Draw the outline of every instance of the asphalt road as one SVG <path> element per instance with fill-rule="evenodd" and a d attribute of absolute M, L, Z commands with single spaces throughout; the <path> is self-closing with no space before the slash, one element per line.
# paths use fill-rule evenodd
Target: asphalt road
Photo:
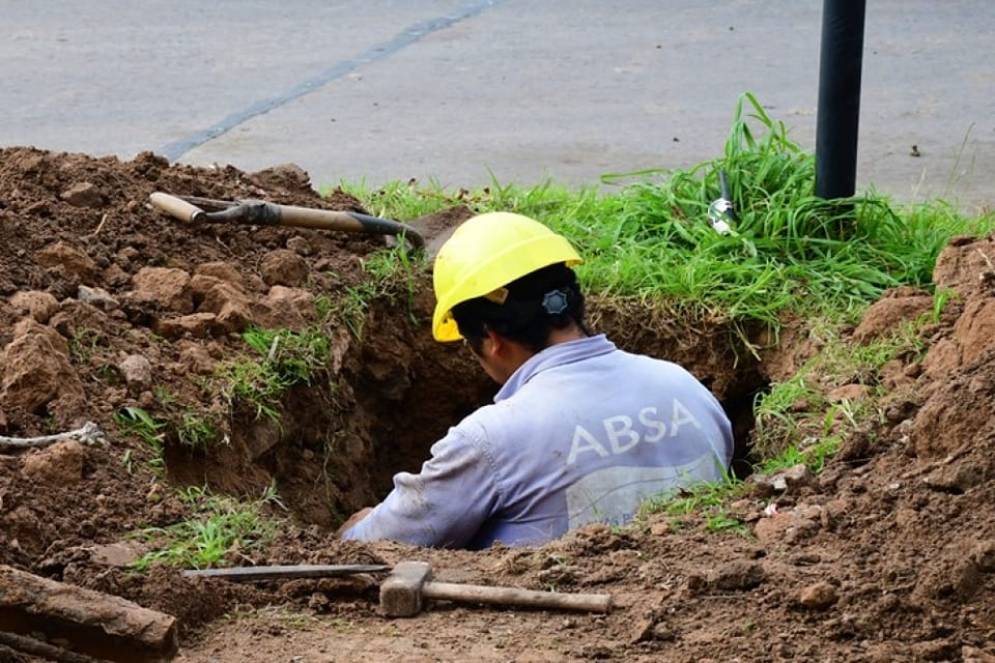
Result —
<path fill-rule="evenodd" d="M 340 1 L 185 0 L 128 2 L 124 0 L 0 1 L 0 143 L 130 157 L 146 148 L 192 164 L 231 163 L 250 170 L 290 160 L 307 168 L 316 184 L 363 179 L 372 184 L 413 177 L 455 187 L 499 181 L 535 182 L 548 177 L 570 183 L 594 183 L 602 173 L 688 165 L 720 155 L 738 93 L 752 90 L 805 148 L 814 147 L 821 4 L 818 0 L 632 0 L 611 3 L 591 0 L 358 0 Z M 995 70 L 991 59 L 995 4 L 990 0 L 871 0 L 868 4 L 859 172 L 860 187 L 874 186 L 904 201 L 942 196 L 969 208 L 995 205 Z"/>

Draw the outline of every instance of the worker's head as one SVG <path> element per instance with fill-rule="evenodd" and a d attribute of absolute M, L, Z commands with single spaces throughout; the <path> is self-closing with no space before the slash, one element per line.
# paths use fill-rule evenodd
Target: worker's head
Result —
<path fill-rule="evenodd" d="M 574 273 L 569 266 L 580 262 L 580 257 L 566 239 L 533 220 L 517 214 L 491 213 L 475 217 L 462 224 L 441 249 L 435 262 L 434 281 L 437 303 L 433 321 L 433 333 L 436 339 L 444 342 L 465 339 L 491 377 L 502 383 L 529 357 L 555 342 L 586 333 L 584 325 L 584 301 Z"/>

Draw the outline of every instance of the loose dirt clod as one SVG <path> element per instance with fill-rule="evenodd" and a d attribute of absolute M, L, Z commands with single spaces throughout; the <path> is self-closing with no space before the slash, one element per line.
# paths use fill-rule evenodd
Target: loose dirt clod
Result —
<path fill-rule="evenodd" d="M 57 312 L 59 305 L 55 297 L 49 293 L 38 291 L 22 291 L 17 293 L 10 299 L 10 304 L 18 315 L 29 315 L 38 322 L 44 324 Z"/>
<path fill-rule="evenodd" d="M 706 577 L 710 585 L 719 590 L 736 591 L 743 591 L 753 589 L 765 581 L 767 574 L 764 568 L 760 563 L 746 560 L 737 560 L 721 566 Z"/>
<path fill-rule="evenodd" d="M 56 444 L 48 448 L 25 457 L 22 470 L 27 477 L 39 483 L 53 483 L 67 486 L 77 484 L 82 480 L 84 456 L 84 447 L 74 439 Z"/>

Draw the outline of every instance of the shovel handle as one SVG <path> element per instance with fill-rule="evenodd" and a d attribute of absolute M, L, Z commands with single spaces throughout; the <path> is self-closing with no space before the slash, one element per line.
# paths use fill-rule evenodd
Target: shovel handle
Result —
<path fill-rule="evenodd" d="M 542 609 L 567 610 L 606 613 L 610 611 L 612 603 L 611 596 L 604 594 L 571 594 L 543 591 L 526 590 L 517 588 L 470 585 L 431 581 L 425 583 L 422 588 L 422 596 L 428 599 L 445 600 L 466 603 L 473 603 Z"/>
<path fill-rule="evenodd" d="M 424 248 L 424 240 L 414 228 L 399 222 L 350 211 L 333 211 L 270 203 L 256 200 L 234 201 L 230 202 L 193 197 L 187 199 L 156 191 L 149 196 L 149 202 L 158 209 L 183 222 L 232 223 L 251 225 L 285 226 L 358 233 L 402 236 L 416 249 Z M 199 204 L 212 210 L 207 212 Z"/>
<path fill-rule="evenodd" d="M 287 205 L 275 205 L 279 210 L 280 220 L 279 225 L 344 231 L 358 233 L 404 236 L 415 248 L 423 248 L 424 239 L 411 227 L 402 223 L 355 212 L 321 210 Z"/>
<path fill-rule="evenodd" d="M 181 221 L 188 222 L 192 222 L 197 221 L 200 216 L 206 214 L 203 210 L 196 206 L 176 196 L 160 192 L 156 192 L 149 195 L 149 202 L 155 207 Z"/>

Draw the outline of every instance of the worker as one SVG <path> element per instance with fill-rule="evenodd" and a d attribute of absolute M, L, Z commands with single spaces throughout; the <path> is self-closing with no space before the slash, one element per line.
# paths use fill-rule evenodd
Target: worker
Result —
<path fill-rule="evenodd" d="M 379 506 L 356 513 L 340 530 L 344 539 L 369 540 L 389 539 L 422 546 L 481 549 L 498 542 L 511 546 L 542 544 L 588 523 L 624 524 L 632 519 L 645 499 L 697 483 L 721 480 L 730 464 L 733 446 L 730 423 L 715 397 L 687 371 L 672 363 L 622 351 L 603 335 L 592 335 L 585 322 L 585 302 L 572 268 L 582 260 L 570 243 L 535 220 L 514 213 L 481 214 L 463 223 L 440 250 L 434 264 L 434 288 L 437 301 L 432 324 L 434 339 L 445 343 L 463 339 L 488 375 L 502 386 L 491 403 L 470 414 L 438 441 L 418 474 L 402 472 L 394 476 L 394 489 Z"/>

